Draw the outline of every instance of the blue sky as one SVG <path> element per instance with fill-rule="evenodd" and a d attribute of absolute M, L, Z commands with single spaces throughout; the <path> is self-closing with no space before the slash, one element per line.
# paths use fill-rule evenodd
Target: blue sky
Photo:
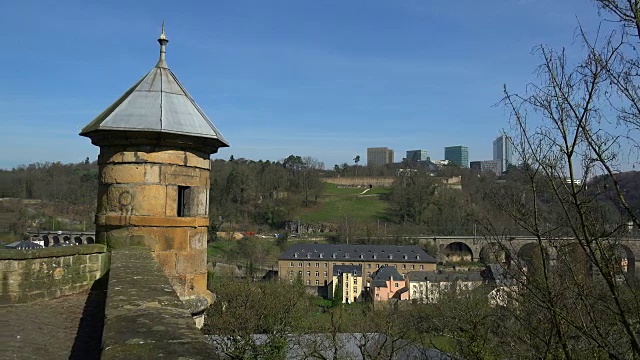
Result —
<path fill-rule="evenodd" d="M 0 15 L 0 125 L 0 169 L 28 163 L 50 161 L 75 162 L 96 158 L 99 150 L 78 132 L 156 64 L 158 53 L 157 39 L 163 19 L 169 39 L 166 62 L 231 144 L 213 157 L 279 160 L 291 154 L 316 157 L 330 167 L 360 155 L 365 162 L 367 147 L 387 146 L 394 149 L 399 162 L 407 149 L 427 149 L 432 159 L 442 159 L 445 145 L 468 145 L 471 160 L 491 159 L 493 139 L 509 125 L 507 111 L 497 104 L 501 98 L 503 83 L 518 91 L 531 81 L 539 59 L 530 52 L 537 44 L 578 48 L 573 35 L 578 19 L 589 28 L 598 23 L 597 11 L 590 0 L 539 0 L 439 1 L 417 0 L 377 1 L 261 1 L 40 1 L 23 0 L 6 2 Z"/>

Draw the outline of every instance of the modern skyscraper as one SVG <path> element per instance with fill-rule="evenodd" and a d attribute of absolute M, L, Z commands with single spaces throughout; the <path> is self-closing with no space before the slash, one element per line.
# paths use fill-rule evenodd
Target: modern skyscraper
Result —
<path fill-rule="evenodd" d="M 459 166 L 468 168 L 469 164 L 468 147 L 464 146 L 453 146 L 449 147 L 445 147 L 445 160 L 449 160 L 450 162 Z"/>
<path fill-rule="evenodd" d="M 426 150 L 411 150 L 406 152 L 406 157 L 407 161 L 415 163 L 416 162 L 427 161 L 429 160 L 428 151 Z"/>
<path fill-rule="evenodd" d="M 386 147 L 377 147 L 373 148 L 367 148 L 367 166 L 379 166 L 394 162 L 394 151 Z"/>
<path fill-rule="evenodd" d="M 494 140 L 493 145 L 493 160 L 498 161 L 498 169 L 500 173 L 505 172 L 510 164 L 513 164 L 513 143 L 511 137 L 507 136 L 503 134 Z"/>
<path fill-rule="evenodd" d="M 474 161 L 470 162 L 470 169 L 479 172 L 477 173 L 484 172 L 490 172 L 494 173 L 498 176 L 500 174 L 498 161 L 494 160 L 485 160 L 483 161 Z"/>

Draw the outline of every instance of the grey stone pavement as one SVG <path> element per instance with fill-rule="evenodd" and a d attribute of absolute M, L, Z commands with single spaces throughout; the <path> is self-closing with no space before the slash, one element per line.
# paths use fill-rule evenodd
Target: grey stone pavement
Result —
<path fill-rule="evenodd" d="M 93 291 L 47 300 L 38 301 L 32 303 L 0 306 L 0 359 L 99 359 L 102 336 L 102 320 L 104 312 L 104 293 L 99 291 Z"/>

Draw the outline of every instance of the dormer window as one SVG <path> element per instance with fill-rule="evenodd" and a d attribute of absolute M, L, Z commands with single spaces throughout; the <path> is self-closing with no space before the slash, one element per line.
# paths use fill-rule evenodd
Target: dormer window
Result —
<path fill-rule="evenodd" d="M 307 253 L 307 258 L 310 258 L 311 256 L 311 254 L 309 253 Z"/>
<path fill-rule="evenodd" d="M 389 259 L 393 259 L 393 255 L 391 253 L 389 256 Z"/>
<path fill-rule="evenodd" d="M 377 254 L 374 253 L 373 255 L 373 259 L 377 259 Z"/>
<path fill-rule="evenodd" d="M 407 260 L 406 259 L 408 258 L 406 254 L 404 254 L 403 257 L 403 259 Z"/>
<path fill-rule="evenodd" d="M 340 270 L 337 271 L 339 276 L 340 275 L 342 274 L 342 271 Z"/>
<path fill-rule="evenodd" d="M 416 255 L 416 259 L 419 260 L 420 258 L 420 256 L 418 255 Z"/>
<path fill-rule="evenodd" d="M 297 258 L 299 254 L 298 253 L 297 251 L 294 255 L 295 258 Z"/>
<path fill-rule="evenodd" d="M 349 258 L 349 253 L 345 253 L 344 257 L 347 258 Z"/>
<path fill-rule="evenodd" d="M 363 259 L 364 258 L 364 254 L 360 254 L 360 258 Z"/>
<path fill-rule="evenodd" d="M 321 258 L 323 258 L 324 254 L 322 253 L 320 253 L 319 256 Z"/>
<path fill-rule="evenodd" d="M 333 253 L 332 255 L 332 259 L 333 257 L 335 260 L 336 256 L 336 253 Z"/>
<path fill-rule="evenodd" d="M 353 272 L 353 276 L 357 276 L 357 272 L 355 269 Z"/>

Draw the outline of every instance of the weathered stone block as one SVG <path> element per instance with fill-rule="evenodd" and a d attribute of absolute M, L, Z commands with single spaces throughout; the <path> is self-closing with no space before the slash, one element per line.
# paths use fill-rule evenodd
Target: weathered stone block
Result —
<path fill-rule="evenodd" d="M 177 253 L 177 261 L 176 270 L 178 274 L 193 274 L 206 273 L 206 257 L 207 255 L 205 250 L 193 250 L 188 252 L 183 252 Z"/>
<path fill-rule="evenodd" d="M 96 265 L 100 264 L 101 258 L 101 254 L 91 254 L 86 257 L 87 259 L 87 264 L 96 264 Z"/>
<path fill-rule="evenodd" d="M 128 229 L 116 229 L 107 231 L 105 236 L 106 240 L 106 243 L 109 248 L 117 248 L 127 246 L 129 246 L 129 234 Z"/>
<path fill-rule="evenodd" d="M 158 251 L 166 251 L 170 250 L 187 251 L 189 245 L 188 241 L 189 229 L 180 227 L 171 228 L 153 227 L 137 227 L 130 230 L 131 234 L 147 236 L 153 240 L 147 241 L 148 245 L 147 245 L 151 250 Z"/>
<path fill-rule="evenodd" d="M 144 165 L 130 164 L 120 164 L 116 165 L 108 165 L 102 166 L 100 173 L 100 183 L 105 184 L 122 184 L 141 183 L 145 182 L 145 169 Z"/>
<path fill-rule="evenodd" d="M 98 263 L 91 263 L 83 265 L 80 268 L 81 273 L 97 273 L 100 269 L 100 264 Z"/>
<path fill-rule="evenodd" d="M 200 227 L 202 228 L 192 229 L 189 233 L 190 238 L 189 241 L 189 250 L 205 250 L 207 247 L 207 227 Z"/>
<path fill-rule="evenodd" d="M 153 164 L 145 164 L 144 167 L 144 181 L 147 183 L 160 183 L 160 175 L 161 165 Z"/>
<path fill-rule="evenodd" d="M 127 215 L 132 215 L 137 200 L 136 193 L 137 186 L 129 184 L 115 184 L 110 186 L 106 190 L 106 198 L 103 196 L 99 196 L 98 201 L 98 214 L 106 214 L 113 213 Z"/>
<path fill-rule="evenodd" d="M 76 256 L 66 256 L 62 258 L 62 266 L 65 267 L 73 266 L 73 258 Z"/>
<path fill-rule="evenodd" d="M 193 275 L 191 276 L 187 285 L 187 289 L 192 292 L 201 294 L 207 291 L 208 291 L 207 286 L 207 274 L 205 273 L 203 274 L 199 274 Z"/>
<path fill-rule="evenodd" d="M 15 271 L 18 270 L 18 265 L 16 261 L 10 260 L 0 260 L 0 271 L 3 272 Z"/>
<path fill-rule="evenodd" d="M 161 252 L 157 251 L 152 253 L 156 260 L 167 275 L 176 275 L 176 253 L 172 251 L 163 251 Z"/>
<path fill-rule="evenodd" d="M 167 186 L 166 191 L 166 201 L 165 216 L 177 216 L 178 194 L 178 186 Z"/>
<path fill-rule="evenodd" d="M 131 205 L 132 215 L 163 216 L 165 215 L 166 192 L 166 186 L 162 185 L 137 185 L 131 191 L 134 198 Z"/>
<path fill-rule="evenodd" d="M 184 186 L 198 186 L 200 183 L 200 176 L 209 176 L 209 172 L 201 169 L 175 165 L 163 165 L 161 171 L 161 182 L 165 184 L 172 184 Z"/>
<path fill-rule="evenodd" d="M 202 187 L 193 187 L 191 192 L 190 205 L 190 216 L 200 216 L 204 217 L 208 216 L 208 188 Z"/>
<path fill-rule="evenodd" d="M 173 275 L 168 276 L 168 278 L 172 286 L 175 290 L 177 294 L 180 298 L 184 298 L 187 291 L 186 289 L 187 281 L 187 275 L 175 274 Z"/>

